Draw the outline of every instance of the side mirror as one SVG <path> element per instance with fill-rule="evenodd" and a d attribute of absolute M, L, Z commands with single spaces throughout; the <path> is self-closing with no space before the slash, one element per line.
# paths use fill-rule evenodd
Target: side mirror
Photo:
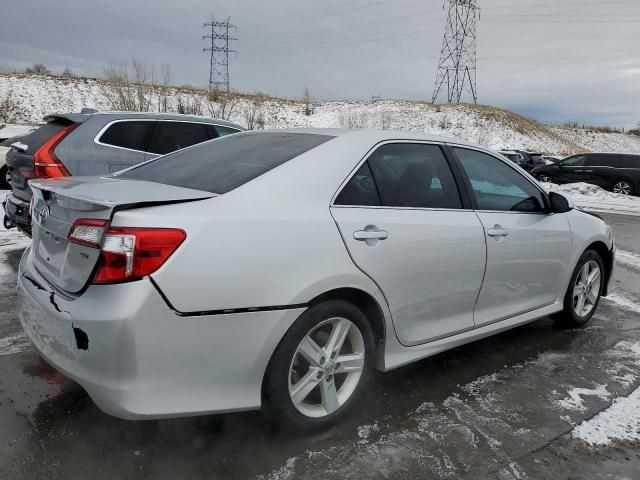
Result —
<path fill-rule="evenodd" d="M 572 201 L 563 195 L 559 193 L 555 192 L 549 192 L 550 209 L 552 213 L 566 213 L 574 208 Z"/>

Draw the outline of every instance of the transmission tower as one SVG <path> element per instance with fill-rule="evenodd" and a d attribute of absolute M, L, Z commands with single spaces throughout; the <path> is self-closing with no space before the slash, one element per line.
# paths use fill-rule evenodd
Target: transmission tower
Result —
<path fill-rule="evenodd" d="M 476 4 L 476 0 L 445 0 L 449 2 L 447 20 L 432 101 L 434 104 L 446 85 L 448 103 L 459 103 L 467 92 L 472 99 L 477 104 L 476 61 L 476 23 L 480 14 L 480 9 Z"/>
<path fill-rule="evenodd" d="M 202 37 L 205 40 L 210 40 L 210 46 L 203 48 L 203 52 L 210 52 L 209 90 L 229 91 L 229 53 L 236 50 L 229 50 L 229 42 L 237 39 L 229 36 L 231 30 L 236 31 L 236 27 L 230 23 L 230 17 L 223 21 L 218 21 L 212 16 L 209 22 L 204 22 L 203 27 L 208 33 Z"/>

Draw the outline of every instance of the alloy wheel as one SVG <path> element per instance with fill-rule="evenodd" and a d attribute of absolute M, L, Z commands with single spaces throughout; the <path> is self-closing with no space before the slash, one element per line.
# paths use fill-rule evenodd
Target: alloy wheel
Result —
<path fill-rule="evenodd" d="M 551 183 L 551 178 L 547 176 L 542 176 L 538 178 L 540 182 Z"/>
<path fill-rule="evenodd" d="M 298 411 L 308 417 L 318 418 L 330 415 L 344 405 L 354 393 L 362 376 L 365 363 L 365 342 L 362 333 L 358 327 L 346 318 L 336 317 L 323 321 L 313 328 L 301 341 L 293 357 L 289 371 L 289 394 L 293 404 Z"/>
<path fill-rule="evenodd" d="M 602 278 L 600 265 L 595 260 L 591 260 L 584 264 L 575 282 L 573 294 L 573 302 L 574 310 L 577 316 L 582 318 L 588 316 L 595 307 L 599 297 Z"/>
<path fill-rule="evenodd" d="M 632 190 L 631 186 L 628 182 L 624 181 L 620 181 L 616 183 L 615 183 L 613 187 L 613 193 L 625 195 L 630 195 Z"/>

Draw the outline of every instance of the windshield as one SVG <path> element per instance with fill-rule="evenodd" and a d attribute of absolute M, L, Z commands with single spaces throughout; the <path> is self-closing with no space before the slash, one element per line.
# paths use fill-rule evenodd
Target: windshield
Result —
<path fill-rule="evenodd" d="M 142 180 L 222 194 L 226 193 L 250 181 L 284 163 L 330 140 L 332 136 L 303 133 L 273 132 L 247 132 L 232 135 L 199 144 L 172 154 L 164 156 L 119 173 L 119 177 Z"/>

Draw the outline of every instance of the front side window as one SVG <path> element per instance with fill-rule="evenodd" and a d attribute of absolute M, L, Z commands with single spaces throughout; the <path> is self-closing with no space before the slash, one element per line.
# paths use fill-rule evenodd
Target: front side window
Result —
<path fill-rule="evenodd" d="M 100 137 L 98 141 L 104 144 L 146 152 L 156 121 L 120 121 L 110 125 L 104 133 Z"/>
<path fill-rule="evenodd" d="M 480 210 L 526 212 L 543 212 L 545 207 L 543 194 L 535 186 L 519 173 L 497 158 L 477 151 L 460 148 L 453 148 L 463 168 L 469 179 Z"/>
<path fill-rule="evenodd" d="M 369 166 L 379 193 L 381 205 L 391 207 L 402 207 L 448 209 L 461 209 L 462 205 L 457 185 L 448 163 L 440 147 L 435 145 L 400 143 L 391 143 L 378 148 L 368 159 Z"/>
<path fill-rule="evenodd" d="M 569 157 L 561 162 L 562 167 L 563 166 L 567 166 L 580 167 L 584 166 L 586 161 L 587 157 L 586 155 L 579 155 L 577 156 Z"/>
<path fill-rule="evenodd" d="M 206 125 L 202 123 L 176 122 L 170 121 L 158 121 L 151 140 L 148 150 L 149 152 L 162 155 L 169 153 L 209 140 L 210 138 Z"/>

